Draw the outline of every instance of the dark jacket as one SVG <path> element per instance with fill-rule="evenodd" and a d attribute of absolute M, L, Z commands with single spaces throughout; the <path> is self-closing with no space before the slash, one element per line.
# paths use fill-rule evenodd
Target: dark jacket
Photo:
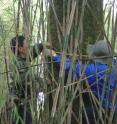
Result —
<path fill-rule="evenodd" d="M 29 97 L 30 97 L 31 93 L 31 90 L 35 92 L 38 92 L 39 89 L 42 84 L 43 81 L 42 80 L 39 75 L 38 77 L 33 73 L 34 69 L 33 65 L 31 65 L 31 60 L 35 59 L 42 51 L 43 49 L 43 44 L 36 44 L 32 47 L 31 47 L 29 56 L 31 56 L 28 59 L 24 58 L 19 57 L 21 56 L 13 57 L 13 60 L 10 66 L 11 73 L 10 75 L 11 79 L 11 83 L 10 85 L 11 87 L 10 92 L 12 92 L 12 94 L 17 95 L 15 96 L 19 98 L 17 99 L 22 99 L 23 97 L 23 100 L 26 96 Z"/>

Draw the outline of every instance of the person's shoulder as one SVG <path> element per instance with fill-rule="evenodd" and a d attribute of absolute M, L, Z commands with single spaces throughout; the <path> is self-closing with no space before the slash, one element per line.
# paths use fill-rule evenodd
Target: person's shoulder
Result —
<path fill-rule="evenodd" d="M 55 55 L 53 55 L 52 58 L 54 61 L 61 60 L 61 56 L 57 54 Z"/>
<path fill-rule="evenodd" d="M 93 73 L 94 72 L 99 71 L 97 72 L 105 70 L 109 67 L 105 64 L 97 63 L 96 64 L 92 63 L 91 64 L 87 64 L 86 67 L 86 71 L 89 72 Z"/>

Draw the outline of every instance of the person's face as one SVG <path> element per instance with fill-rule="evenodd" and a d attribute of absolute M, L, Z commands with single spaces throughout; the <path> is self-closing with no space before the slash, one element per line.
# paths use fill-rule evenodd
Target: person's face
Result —
<path fill-rule="evenodd" d="M 19 53 L 22 57 L 26 57 L 27 56 L 29 47 L 27 41 L 25 39 L 24 42 L 23 46 L 18 48 L 19 52 Z"/>

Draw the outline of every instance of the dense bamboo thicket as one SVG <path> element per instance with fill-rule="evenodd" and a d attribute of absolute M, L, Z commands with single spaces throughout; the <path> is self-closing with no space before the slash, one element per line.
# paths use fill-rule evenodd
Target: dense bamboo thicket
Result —
<path fill-rule="evenodd" d="M 117 12 L 116 10 L 117 4 L 115 0 L 111 1 L 93 0 L 30 0 L 0 0 L 0 10 L 1 8 L 0 17 L 0 124 L 12 124 L 12 118 L 15 117 L 19 120 L 17 108 L 14 104 L 14 99 L 18 99 L 10 91 L 11 80 L 10 75 L 12 73 L 16 80 L 20 80 L 18 77 L 18 73 L 15 73 L 10 69 L 14 56 L 10 48 L 10 41 L 12 37 L 20 35 L 24 35 L 30 45 L 34 45 L 35 43 L 39 43 L 48 44 L 55 48 L 57 54 L 61 54 L 61 59 L 60 70 L 55 69 L 56 62 L 53 62 L 52 59 L 47 57 L 47 52 L 42 53 L 34 60 L 28 65 L 29 69 L 27 74 L 31 76 L 29 82 L 31 86 L 31 96 L 30 100 L 26 99 L 24 100 L 24 104 L 28 103 L 31 110 L 32 120 L 32 124 L 83 124 L 83 116 L 85 117 L 87 124 L 90 124 L 86 108 L 89 103 L 93 110 L 93 114 L 95 118 L 95 124 L 112 124 L 115 108 L 111 109 L 109 113 L 107 109 L 103 109 L 101 103 L 102 105 L 102 100 L 97 99 L 92 92 L 90 87 L 87 82 L 88 77 L 84 77 L 83 73 L 86 69 L 80 70 L 81 77 L 77 81 L 77 77 L 75 73 L 75 66 L 76 60 L 80 65 L 84 64 L 88 64 L 94 59 L 87 55 L 90 53 L 90 49 L 86 50 L 90 44 L 94 43 L 100 39 L 105 39 L 110 42 L 113 52 L 112 57 L 116 56 L 116 50 L 117 20 Z M 40 104 L 37 98 L 36 93 L 36 87 L 32 85 L 34 85 L 33 78 L 35 74 L 42 78 L 41 85 L 43 88 L 38 92 L 44 93 L 44 103 Z M 71 64 L 69 72 L 66 79 L 65 69 L 64 71 L 66 58 L 69 57 L 71 60 Z M 109 65 L 108 73 L 111 72 L 112 64 Z M 113 97 L 113 101 L 116 100 L 116 92 Z M 16 69 L 15 65 L 12 66 Z M 17 68 L 15 72 L 18 72 Z M 24 124 L 23 120 L 21 124 Z"/>

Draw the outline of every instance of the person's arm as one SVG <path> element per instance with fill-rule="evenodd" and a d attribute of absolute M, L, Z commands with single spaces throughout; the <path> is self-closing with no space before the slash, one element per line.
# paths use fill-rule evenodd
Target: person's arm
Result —
<path fill-rule="evenodd" d="M 54 49 L 48 42 L 48 44 L 46 43 L 47 44 L 41 43 L 36 43 L 33 47 L 32 45 L 31 51 L 31 55 L 34 60 L 40 53 L 44 51 L 46 56 L 50 56 L 51 53 L 50 52 L 55 50 L 51 50 Z M 53 53 L 52 52 L 52 54 L 53 54 Z"/>
<path fill-rule="evenodd" d="M 53 55 L 52 59 L 54 62 L 59 64 L 60 66 L 61 60 L 62 59 L 60 55 L 56 54 L 56 56 L 54 53 L 54 57 Z M 65 64 L 65 71 L 69 71 L 71 63 L 71 60 L 68 58 L 67 57 Z"/>
<path fill-rule="evenodd" d="M 56 66 L 60 68 L 61 60 L 61 58 L 62 60 L 61 55 L 56 54 L 56 51 L 52 50 L 49 50 L 48 52 L 48 56 L 52 57 L 52 59 L 54 62 Z M 71 65 L 71 59 L 67 58 L 66 57 L 66 62 L 64 63 L 65 65 L 65 72 L 68 73 L 69 73 L 69 72 Z M 74 69 L 76 70 L 74 70 L 78 79 L 79 79 L 79 73 L 80 75 L 79 70 L 80 67 L 78 61 L 77 63 L 73 63 L 75 64 L 75 68 Z"/>
<path fill-rule="evenodd" d="M 43 51 L 44 47 L 42 43 L 38 43 L 34 45 L 31 50 L 32 58 L 34 59 Z"/>

